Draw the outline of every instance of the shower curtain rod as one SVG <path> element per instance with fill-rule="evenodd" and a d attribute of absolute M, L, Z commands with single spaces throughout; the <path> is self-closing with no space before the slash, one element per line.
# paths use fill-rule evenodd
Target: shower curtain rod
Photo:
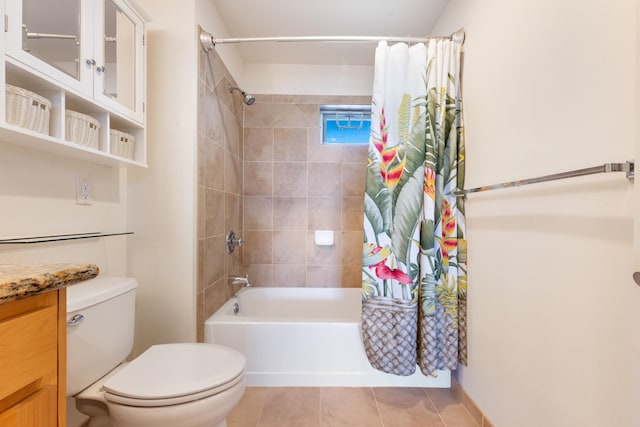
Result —
<path fill-rule="evenodd" d="M 634 179 L 634 161 L 630 160 L 625 163 L 606 163 L 599 166 L 558 173 L 539 177 L 525 179 L 506 182 L 463 190 L 456 191 L 455 195 L 459 197 L 465 197 L 467 194 L 520 186 L 575 177 L 601 173 L 621 172 L 625 172 L 627 179 Z"/>
<path fill-rule="evenodd" d="M 433 39 L 452 40 L 456 42 L 463 43 L 465 38 L 465 31 L 462 29 L 447 37 L 408 37 L 380 36 L 316 36 L 294 37 L 266 37 L 244 38 L 216 38 L 211 34 L 203 30 L 199 33 L 200 41 L 205 51 L 209 51 L 215 48 L 216 44 L 254 42 L 378 42 L 382 41 L 393 42 L 417 43 L 426 42 Z"/>

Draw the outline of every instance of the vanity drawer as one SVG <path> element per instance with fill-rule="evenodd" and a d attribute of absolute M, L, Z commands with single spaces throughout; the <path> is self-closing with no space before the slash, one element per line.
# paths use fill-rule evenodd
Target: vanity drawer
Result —
<path fill-rule="evenodd" d="M 15 399 L 26 391 L 43 388 L 48 385 L 55 385 L 57 380 L 58 361 L 57 346 L 58 324 L 57 292 L 51 292 L 50 295 L 44 294 L 11 303 L 7 306 L 0 306 L 0 412 L 5 404 L 15 403 Z"/>

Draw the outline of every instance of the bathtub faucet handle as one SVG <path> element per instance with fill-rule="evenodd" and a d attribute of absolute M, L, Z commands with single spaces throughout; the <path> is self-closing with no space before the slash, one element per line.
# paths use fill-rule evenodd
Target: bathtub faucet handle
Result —
<path fill-rule="evenodd" d="M 227 233 L 226 238 L 226 245 L 227 253 L 232 253 L 236 247 L 242 246 L 245 242 L 243 238 L 236 236 L 235 231 L 231 230 Z"/>

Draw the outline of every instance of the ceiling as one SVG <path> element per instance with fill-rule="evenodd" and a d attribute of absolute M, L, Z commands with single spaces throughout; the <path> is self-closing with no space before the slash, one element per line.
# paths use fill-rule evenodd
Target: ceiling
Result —
<path fill-rule="evenodd" d="M 449 0 L 395 0 L 391 1 L 369 0 L 277 0 L 262 1 L 249 0 L 213 0 L 230 37 L 324 36 L 408 36 L 419 37 L 428 35 L 446 6 Z M 271 43 L 261 42 L 257 43 L 241 43 L 236 45 L 243 62 L 254 63 L 308 64 L 331 65 L 373 65 L 375 43 L 317 42 Z"/>

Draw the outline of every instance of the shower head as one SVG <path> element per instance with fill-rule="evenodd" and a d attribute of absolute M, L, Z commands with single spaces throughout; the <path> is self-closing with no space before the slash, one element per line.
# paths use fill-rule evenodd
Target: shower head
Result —
<path fill-rule="evenodd" d="M 243 98 L 243 102 L 247 105 L 252 105 L 255 101 L 255 97 L 246 93 L 246 92 L 237 87 L 232 87 L 234 86 L 229 85 L 228 90 L 229 88 L 229 92 L 233 92 L 235 90 L 239 91 L 242 94 Z"/>

